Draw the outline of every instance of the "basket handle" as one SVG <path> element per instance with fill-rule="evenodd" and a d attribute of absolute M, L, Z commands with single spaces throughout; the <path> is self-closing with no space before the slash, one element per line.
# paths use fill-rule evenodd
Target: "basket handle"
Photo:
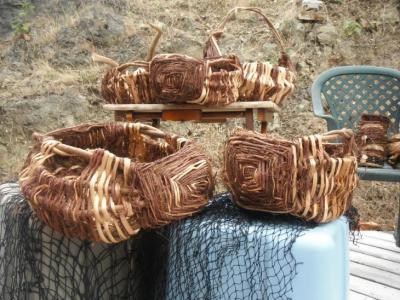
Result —
<path fill-rule="evenodd" d="M 121 72 L 126 69 L 130 67 L 140 67 L 144 68 L 148 70 L 149 68 L 149 62 L 145 61 L 132 61 L 134 62 L 129 62 L 118 66 L 116 69 Z"/>
<path fill-rule="evenodd" d="M 32 134 L 33 138 L 42 143 L 50 140 L 54 141 L 53 150 L 58 154 L 66 156 L 76 156 L 81 157 L 85 159 L 90 160 L 93 154 L 92 150 L 86 150 L 59 142 L 52 137 L 52 134 L 58 131 L 54 131 L 47 134 L 41 134 L 36 132 Z M 139 123 L 129 123 L 125 122 L 123 123 L 119 123 L 120 125 L 128 127 L 139 126 L 139 132 L 145 135 L 155 138 L 164 138 L 167 142 L 170 136 L 162 131 L 158 129 L 148 125 Z"/>
<path fill-rule="evenodd" d="M 289 68 L 292 71 L 294 71 L 294 67 L 288 55 L 287 55 L 284 41 L 280 33 L 276 29 L 272 23 L 260 8 L 254 7 L 236 7 L 231 9 L 227 14 L 217 26 L 216 30 L 212 32 L 206 44 L 204 51 L 204 58 L 213 57 L 218 57 L 223 55 L 217 43 L 218 39 L 222 36 L 226 24 L 231 16 L 238 11 L 250 11 L 255 13 L 261 16 L 266 23 L 268 27 L 273 34 L 276 41 L 280 49 L 281 57 L 279 61 L 279 65 Z"/>
<path fill-rule="evenodd" d="M 338 140 L 338 139 L 342 139 L 344 143 L 345 149 L 345 153 L 348 154 L 355 155 L 358 151 L 353 130 L 345 128 L 343 128 L 343 129 L 330 131 L 321 135 L 322 139 L 322 141 L 326 142 L 330 142 Z"/>

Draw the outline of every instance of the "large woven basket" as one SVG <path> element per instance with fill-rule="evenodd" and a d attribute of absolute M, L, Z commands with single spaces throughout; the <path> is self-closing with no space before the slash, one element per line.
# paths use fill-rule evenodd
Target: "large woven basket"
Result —
<path fill-rule="evenodd" d="M 294 89 L 295 73 L 293 65 L 285 49 L 283 38 L 270 21 L 262 12 L 260 8 L 244 7 L 236 7 L 229 12 L 213 32 L 209 38 L 204 51 L 204 57 L 222 57 L 223 55 L 217 43 L 222 36 L 226 24 L 231 17 L 239 11 L 251 11 L 261 16 L 268 26 L 272 33 L 281 51 L 278 65 L 274 65 L 268 62 L 245 62 L 243 65 L 243 83 L 239 90 L 239 96 L 240 100 L 251 101 L 263 101 L 270 100 L 277 104 L 281 105 L 283 101 L 293 93 Z"/>
<path fill-rule="evenodd" d="M 137 123 L 107 123 L 103 124 L 85 124 L 70 128 L 58 130 L 42 135 L 37 135 L 37 141 L 32 150 L 20 175 L 20 185 L 25 196 L 40 218 L 52 228 L 69 237 L 75 237 L 108 243 L 114 243 L 127 239 L 138 232 L 140 228 L 156 227 L 192 215 L 206 205 L 213 188 L 213 183 L 210 163 L 205 154 L 192 142 L 173 135 L 168 135 L 153 127 Z"/>
<path fill-rule="evenodd" d="M 247 209 L 278 213 L 288 213 L 308 220 L 322 223 L 338 218 L 350 207 L 353 191 L 358 183 L 356 149 L 354 136 L 351 130 L 332 131 L 322 135 L 312 135 L 301 138 L 293 142 L 276 136 L 262 134 L 240 129 L 231 136 L 226 146 L 224 159 L 225 179 L 227 185 L 233 195 L 235 202 L 240 206 Z M 339 143 L 329 143 L 338 139 L 343 141 Z"/>

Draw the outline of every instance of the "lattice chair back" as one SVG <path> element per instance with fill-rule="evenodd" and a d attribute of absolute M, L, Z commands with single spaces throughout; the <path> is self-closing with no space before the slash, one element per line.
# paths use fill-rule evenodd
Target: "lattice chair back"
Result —
<path fill-rule="evenodd" d="M 364 66 L 347 66 L 345 67 L 339 67 L 328 70 L 319 75 L 312 87 L 312 96 L 315 114 L 327 120 L 329 130 L 341 128 L 352 128 L 356 127 L 360 118 L 363 113 L 386 115 L 391 120 L 390 132 L 399 132 L 400 106 L 400 71 L 387 68 Z"/>

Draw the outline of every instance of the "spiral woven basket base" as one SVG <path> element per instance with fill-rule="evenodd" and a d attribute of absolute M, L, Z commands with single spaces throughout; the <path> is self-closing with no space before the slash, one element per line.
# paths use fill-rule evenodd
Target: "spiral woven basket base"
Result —
<path fill-rule="evenodd" d="M 226 146 L 224 162 L 225 174 L 225 181 L 236 203 L 244 208 L 254 210 L 278 213 L 288 213 L 307 220 L 321 223 L 330 221 L 338 218 L 350 207 L 353 192 L 358 182 L 357 171 L 356 148 L 354 136 L 351 130 L 334 131 L 323 135 L 315 135 L 301 138 L 293 142 L 271 135 L 262 134 L 240 129 L 231 136 Z M 343 143 L 331 143 L 339 138 L 343 138 Z"/>
<path fill-rule="evenodd" d="M 137 233 L 140 228 L 156 227 L 189 216 L 198 211 L 207 204 L 209 195 L 213 188 L 213 183 L 210 163 L 205 155 L 194 143 L 175 136 L 170 136 L 153 127 L 137 123 L 106 123 L 104 124 L 85 124 L 70 128 L 54 131 L 39 137 L 39 141 L 34 146 L 20 175 L 20 184 L 24 194 L 39 217 L 52 228 L 69 237 L 75 237 L 108 243 L 114 243 L 124 240 Z"/>

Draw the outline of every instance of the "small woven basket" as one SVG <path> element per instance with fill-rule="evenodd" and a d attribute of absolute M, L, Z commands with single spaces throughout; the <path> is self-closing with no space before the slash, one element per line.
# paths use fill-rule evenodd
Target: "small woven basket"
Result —
<path fill-rule="evenodd" d="M 334 131 L 321 135 L 306 136 L 293 142 L 275 136 L 262 134 L 240 129 L 231 136 L 226 146 L 224 159 L 225 181 L 232 193 L 235 201 L 238 205 L 246 209 L 278 213 L 288 213 L 307 220 L 322 223 L 337 219 L 350 207 L 353 191 L 358 182 L 357 171 L 356 147 L 354 136 L 351 130 L 342 130 Z M 342 143 L 328 143 L 341 138 Z"/>
<path fill-rule="evenodd" d="M 359 162 L 360 166 L 376 167 L 381 168 L 383 167 L 386 160 L 388 139 L 387 136 L 388 129 L 390 125 L 390 119 L 387 117 L 382 115 L 364 114 L 361 117 L 358 125 L 357 142 L 360 151 Z"/>
<path fill-rule="evenodd" d="M 138 232 L 140 228 L 156 227 L 192 215 L 206 205 L 213 188 L 213 183 L 210 163 L 205 154 L 192 142 L 174 135 L 170 136 L 153 127 L 137 123 L 106 123 L 104 124 L 83 124 L 75 127 L 58 130 L 42 135 L 36 135 L 38 141 L 33 148 L 20 175 L 20 185 L 25 196 L 40 218 L 53 229 L 62 233 L 68 237 L 77 237 L 98 242 L 115 243 L 127 239 Z"/>
<path fill-rule="evenodd" d="M 242 69 L 238 58 L 234 55 L 216 59 L 199 60 L 185 55 L 177 54 L 161 54 L 154 57 L 150 64 L 150 87 L 153 98 L 161 102 L 170 103 L 179 103 L 181 102 L 205 105 L 225 105 L 236 101 L 239 94 L 239 88 L 242 83 Z"/>
<path fill-rule="evenodd" d="M 236 7 L 229 12 L 208 39 L 204 53 L 204 57 L 221 57 L 223 56 L 217 42 L 222 36 L 226 24 L 231 16 L 240 10 L 251 11 L 261 16 L 271 30 L 278 45 L 281 51 L 280 57 L 278 65 L 273 65 L 268 62 L 247 62 L 243 64 L 243 83 L 239 89 L 239 96 L 240 100 L 251 101 L 265 101 L 270 100 L 277 104 L 281 105 L 283 101 L 293 93 L 294 89 L 295 74 L 293 65 L 289 57 L 286 52 L 283 40 L 280 34 L 266 16 L 262 12 L 259 8 L 245 7 Z"/>
<path fill-rule="evenodd" d="M 388 162 L 395 167 L 397 167 L 398 164 L 400 164 L 400 134 L 395 134 L 397 135 L 393 135 L 389 141 L 388 146 L 388 152 L 389 158 Z"/>
<path fill-rule="evenodd" d="M 141 67 L 132 72 L 127 69 L 131 67 L 137 67 L 138 63 L 127 63 L 111 68 L 102 79 L 101 90 L 102 95 L 106 102 L 114 104 L 140 104 L 153 103 L 151 96 L 149 85 L 149 73 L 145 68 Z"/>

